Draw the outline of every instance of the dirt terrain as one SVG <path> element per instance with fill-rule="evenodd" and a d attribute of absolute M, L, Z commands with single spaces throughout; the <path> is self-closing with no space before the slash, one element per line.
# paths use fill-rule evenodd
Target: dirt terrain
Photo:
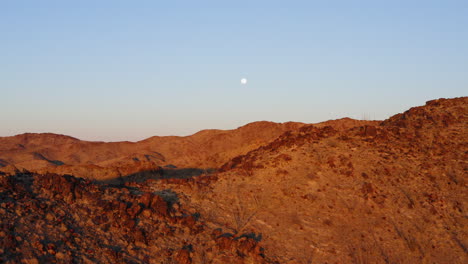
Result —
<path fill-rule="evenodd" d="M 66 136 L 50 134 L 29 134 L 0 138 L 0 262 L 23 263 L 370 263 L 466 263 L 468 259 L 467 175 L 468 165 L 468 97 L 433 100 L 383 121 L 359 121 L 346 118 L 318 124 L 255 122 L 231 131 L 206 130 L 188 137 L 155 137 L 137 142 L 87 142 Z"/>

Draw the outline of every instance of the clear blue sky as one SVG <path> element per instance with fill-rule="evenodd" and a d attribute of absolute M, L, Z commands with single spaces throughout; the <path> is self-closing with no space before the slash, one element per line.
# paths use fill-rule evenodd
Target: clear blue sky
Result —
<path fill-rule="evenodd" d="M 434 98 L 468 96 L 468 1 L 435 0 L 303 1 L 187 1 L 66 1 L 6 0 L 0 3 L 0 137 L 27 132 L 49 132 L 65 134 L 88 140 L 138 140 L 155 135 L 187 135 L 206 128 L 230 129 L 257 120 L 316 122 L 343 117 L 383 119 Z M 242 77 L 249 79 L 247 85 L 239 84 Z"/>

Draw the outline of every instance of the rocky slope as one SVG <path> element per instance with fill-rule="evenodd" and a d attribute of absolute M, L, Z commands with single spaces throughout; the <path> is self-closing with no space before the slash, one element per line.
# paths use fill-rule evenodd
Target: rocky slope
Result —
<path fill-rule="evenodd" d="M 467 209 L 468 131 L 468 97 L 428 101 L 425 106 L 416 107 L 381 122 L 362 122 L 346 119 L 313 125 L 295 124 L 291 127 L 262 122 L 251 124 L 234 131 L 204 131 L 187 138 L 177 139 L 181 147 L 176 151 L 162 141 L 154 145 L 160 147 L 153 157 L 160 163 L 146 174 L 138 174 L 117 185 L 108 185 L 74 177 L 51 174 L 15 173 L 13 164 L 20 164 L 22 152 L 26 156 L 35 151 L 55 168 L 79 168 L 82 163 L 58 165 L 69 160 L 52 155 L 55 143 L 63 149 L 75 147 L 79 158 L 100 169 L 127 168 L 112 159 L 125 163 L 118 157 L 104 155 L 110 148 L 118 152 L 128 145 L 143 143 L 85 143 L 69 137 L 49 135 L 18 143 L 10 138 L 0 140 L 2 169 L 14 174 L 0 176 L 0 261 L 35 263 L 321 263 L 466 263 L 468 259 Z M 175 164 L 180 167 L 164 177 L 151 177 L 155 173 L 161 175 L 161 166 Z M 215 167 L 215 171 L 205 170 L 193 174 L 193 168 Z M 27 150 L 8 152 L 12 148 L 18 148 L 20 143 Z M 135 154 L 127 149 L 121 153 L 130 157 Z M 152 142 L 163 139 L 151 138 L 142 142 Z M 278 128 L 271 132 L 271 125 Z"/>
<path fill-rule="evenodd" d="M 53 174 L 41 175 L 25 173 L 12 176 L 0 176 L 0 263 L 182 263 L 267 263 L 255 233 L 233 235 L 218 229 L 209 229 L 201 219 L 198 212 L 189 212 L 178 204 L 176 194 L 167 191 L 154 189 L 150 192 L 145 192 L 136 187 L 119 187 L 94 184 L 88 181 L 70 176 L 62 176 Z"/>
<path fill-rule="evenodd" d="M 434 100 L 421 107 L 416 107 L 374 126 L 359 126 L 346 130 L 339 131 L 331 127 L 304 126 L 295 131 L 288 132 L 269 144 L 233 159 L 222 166 L 218 180 L 203 190 L 178 184 L 166 185 L 177 192 L 185 193 L 186 203 L 198 208 L 206 222 L 211 226 L 224 228 L 234 233 L 253 232 L 262 234 L 265 255 L 281 263 L 465 263 L 468 259 L 467 209 L 468 193 L 466 187 L 468 143 L 468 97 L 446 100 Z"/>

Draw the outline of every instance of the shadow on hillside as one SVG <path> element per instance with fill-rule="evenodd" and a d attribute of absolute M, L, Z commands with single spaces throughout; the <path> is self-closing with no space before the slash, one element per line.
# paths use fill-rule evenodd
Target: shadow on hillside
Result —
<path fill-rule="evenodd" d="M 196 168 L 163 168 L 165 169 L 143 171 L 116 178 L 98 181 L 96 182 L 102 184 L 119 185 L 123 185 L 128 182 L 134 182 L 141 183 L 146 181 L 150 179 L 156 180 L 169 179 L 187 179 L 195 177 L 202 175 L 208 175 L 214 173 L 216 169 L 210 168 L 206 169 Z"/>

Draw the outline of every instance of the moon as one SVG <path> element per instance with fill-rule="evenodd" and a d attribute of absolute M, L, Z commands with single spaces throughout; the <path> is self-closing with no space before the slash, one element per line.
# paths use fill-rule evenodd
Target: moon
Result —
<path fill-rule="evenodd" d="M 246 78 L 242 78 L 240 81 L 242 85 L 248 84 L 247 83 L 247 79 Z"/>

